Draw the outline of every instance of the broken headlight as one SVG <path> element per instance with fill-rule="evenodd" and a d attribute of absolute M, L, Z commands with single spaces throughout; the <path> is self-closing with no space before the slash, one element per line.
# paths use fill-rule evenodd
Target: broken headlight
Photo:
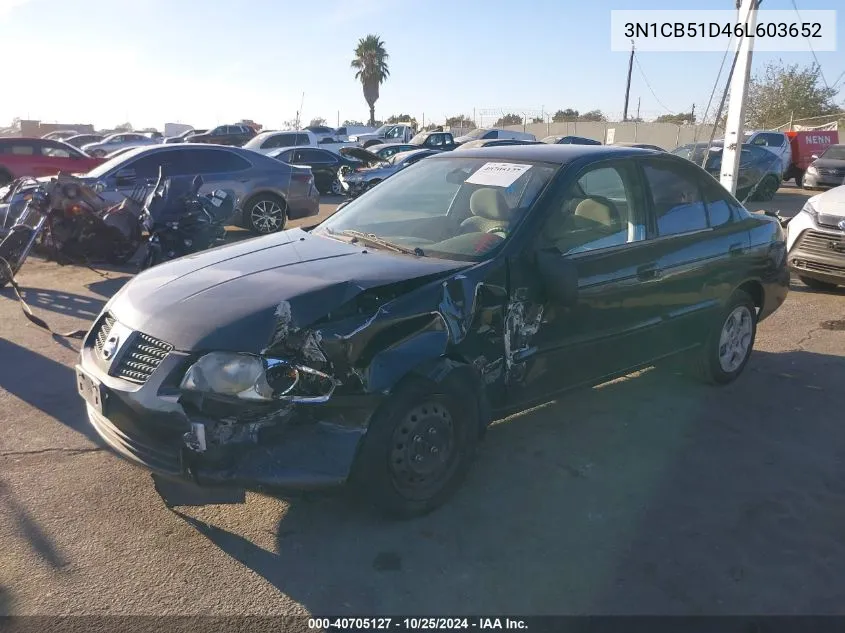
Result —
<path fill-rule="evenodd" d="M 256 401 L 269 401 L 278 400 L 305 403 L 323 402 L 329 399 L 337 383 L 331 376 L 311 368 L 294 364 L 284 360 L 230 352 L 213 352 L 203 356 L 187 370 L 180 386 L 182 390 Z"/>

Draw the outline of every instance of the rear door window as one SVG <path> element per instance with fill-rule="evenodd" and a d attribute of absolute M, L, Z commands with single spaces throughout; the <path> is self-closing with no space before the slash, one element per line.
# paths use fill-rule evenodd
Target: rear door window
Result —
<path fill-rule="evenodd" d="M 251 166 L 249 162 L 232 152 L 220 149 L 211 149 L 193 152 L 191 157 L 195 166 L 190 173 L 211 174 L 232 172 L 245 170 Z"/>
<path fill-rule="evenodd" d="M 668 161 L 651 161 L 644 164 L 644 172 L 651 195 L 656 224 L 657 235 L 661 237 L 686 233 L 708 228 L 707 212 L 698 180 L 695 176 L 685 165 L 675 164 Z"/>
<path fill-rule="evenodd" d="M 496 139 L 500 136 L 499 135 L 498 131 L 492 130 L 493 131 L 489 131 L 481 138 L 486 139 Z"/>

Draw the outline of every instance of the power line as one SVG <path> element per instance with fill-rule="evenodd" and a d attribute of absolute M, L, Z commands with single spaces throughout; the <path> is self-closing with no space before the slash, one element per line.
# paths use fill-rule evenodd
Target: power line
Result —
<path fill-rule="evenodd" d="M 666 106 L 660 100 L 656 95 L 647 78 L 639 62 L 637 57 L 634 57 L 634 60 L 641 75 L 648 88 L 652 95 L 660 106 L 664 108 L 669 114 L 677 114 Z"/>
<path fill-rule="evenodd" d="M 813 48 L 809 37 L 805 36 L 809 48 L 811 52 L 817 66 L 818 66 L 821 77 L 826 88 L 829 90 L 830 88 L 825 78 L 821 65 Z M 800 22 L 802 19 L 795 0 L 791 0 L 791 3 L 798 18 Z"/>
<path fill-rule="evenodd" d="M 722 72 L 729 52 L 731 47 L 731 43 L 733 39 L 733 31 L 729 37 L 728 44 L 722 59 L 716 79 L 705 109 L 701 119 L 701 125 L 706 124 L 706 118 L 708 114 L 716 91 L 718 87 Z M 696 143 L 698 138 L 698 133 L 700 129 L 700 124 L 695 130 L 693 142 Z"/>

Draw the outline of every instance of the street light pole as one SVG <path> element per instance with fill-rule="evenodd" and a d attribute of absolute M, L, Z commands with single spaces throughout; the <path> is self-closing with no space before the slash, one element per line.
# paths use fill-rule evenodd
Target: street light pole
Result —
<path fill-rule="evenodd" d="M 753 37 L 741 37 L 739 41 L 739 49 L 735 67 L 731 81 L 720 179 L 721 184 L 735 196 L 736 192 L 740 161 L 747 88 L 749 83 L 753 48 Z M 737 0 L 738 8 L 738 22 L 745 24 L 745 33 L 753 33 L 756 24 L 757 12 L 760 0 Z"/>

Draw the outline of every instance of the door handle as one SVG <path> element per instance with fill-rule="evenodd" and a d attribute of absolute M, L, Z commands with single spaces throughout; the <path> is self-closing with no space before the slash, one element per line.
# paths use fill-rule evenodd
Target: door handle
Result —
<path fill-rule="evenodd" d="M 662 273 L 656 264 L 647 264 L 637 268 L 637 277 L 641 280 L 655 279 L 660 277 Z"/>
<path fill-rule="evenodd" d="M 745 252 L 745 247 L 743 243 L 734 243 L 729 248 L 729 256 L 736 257 L 741 255 Z"/>

